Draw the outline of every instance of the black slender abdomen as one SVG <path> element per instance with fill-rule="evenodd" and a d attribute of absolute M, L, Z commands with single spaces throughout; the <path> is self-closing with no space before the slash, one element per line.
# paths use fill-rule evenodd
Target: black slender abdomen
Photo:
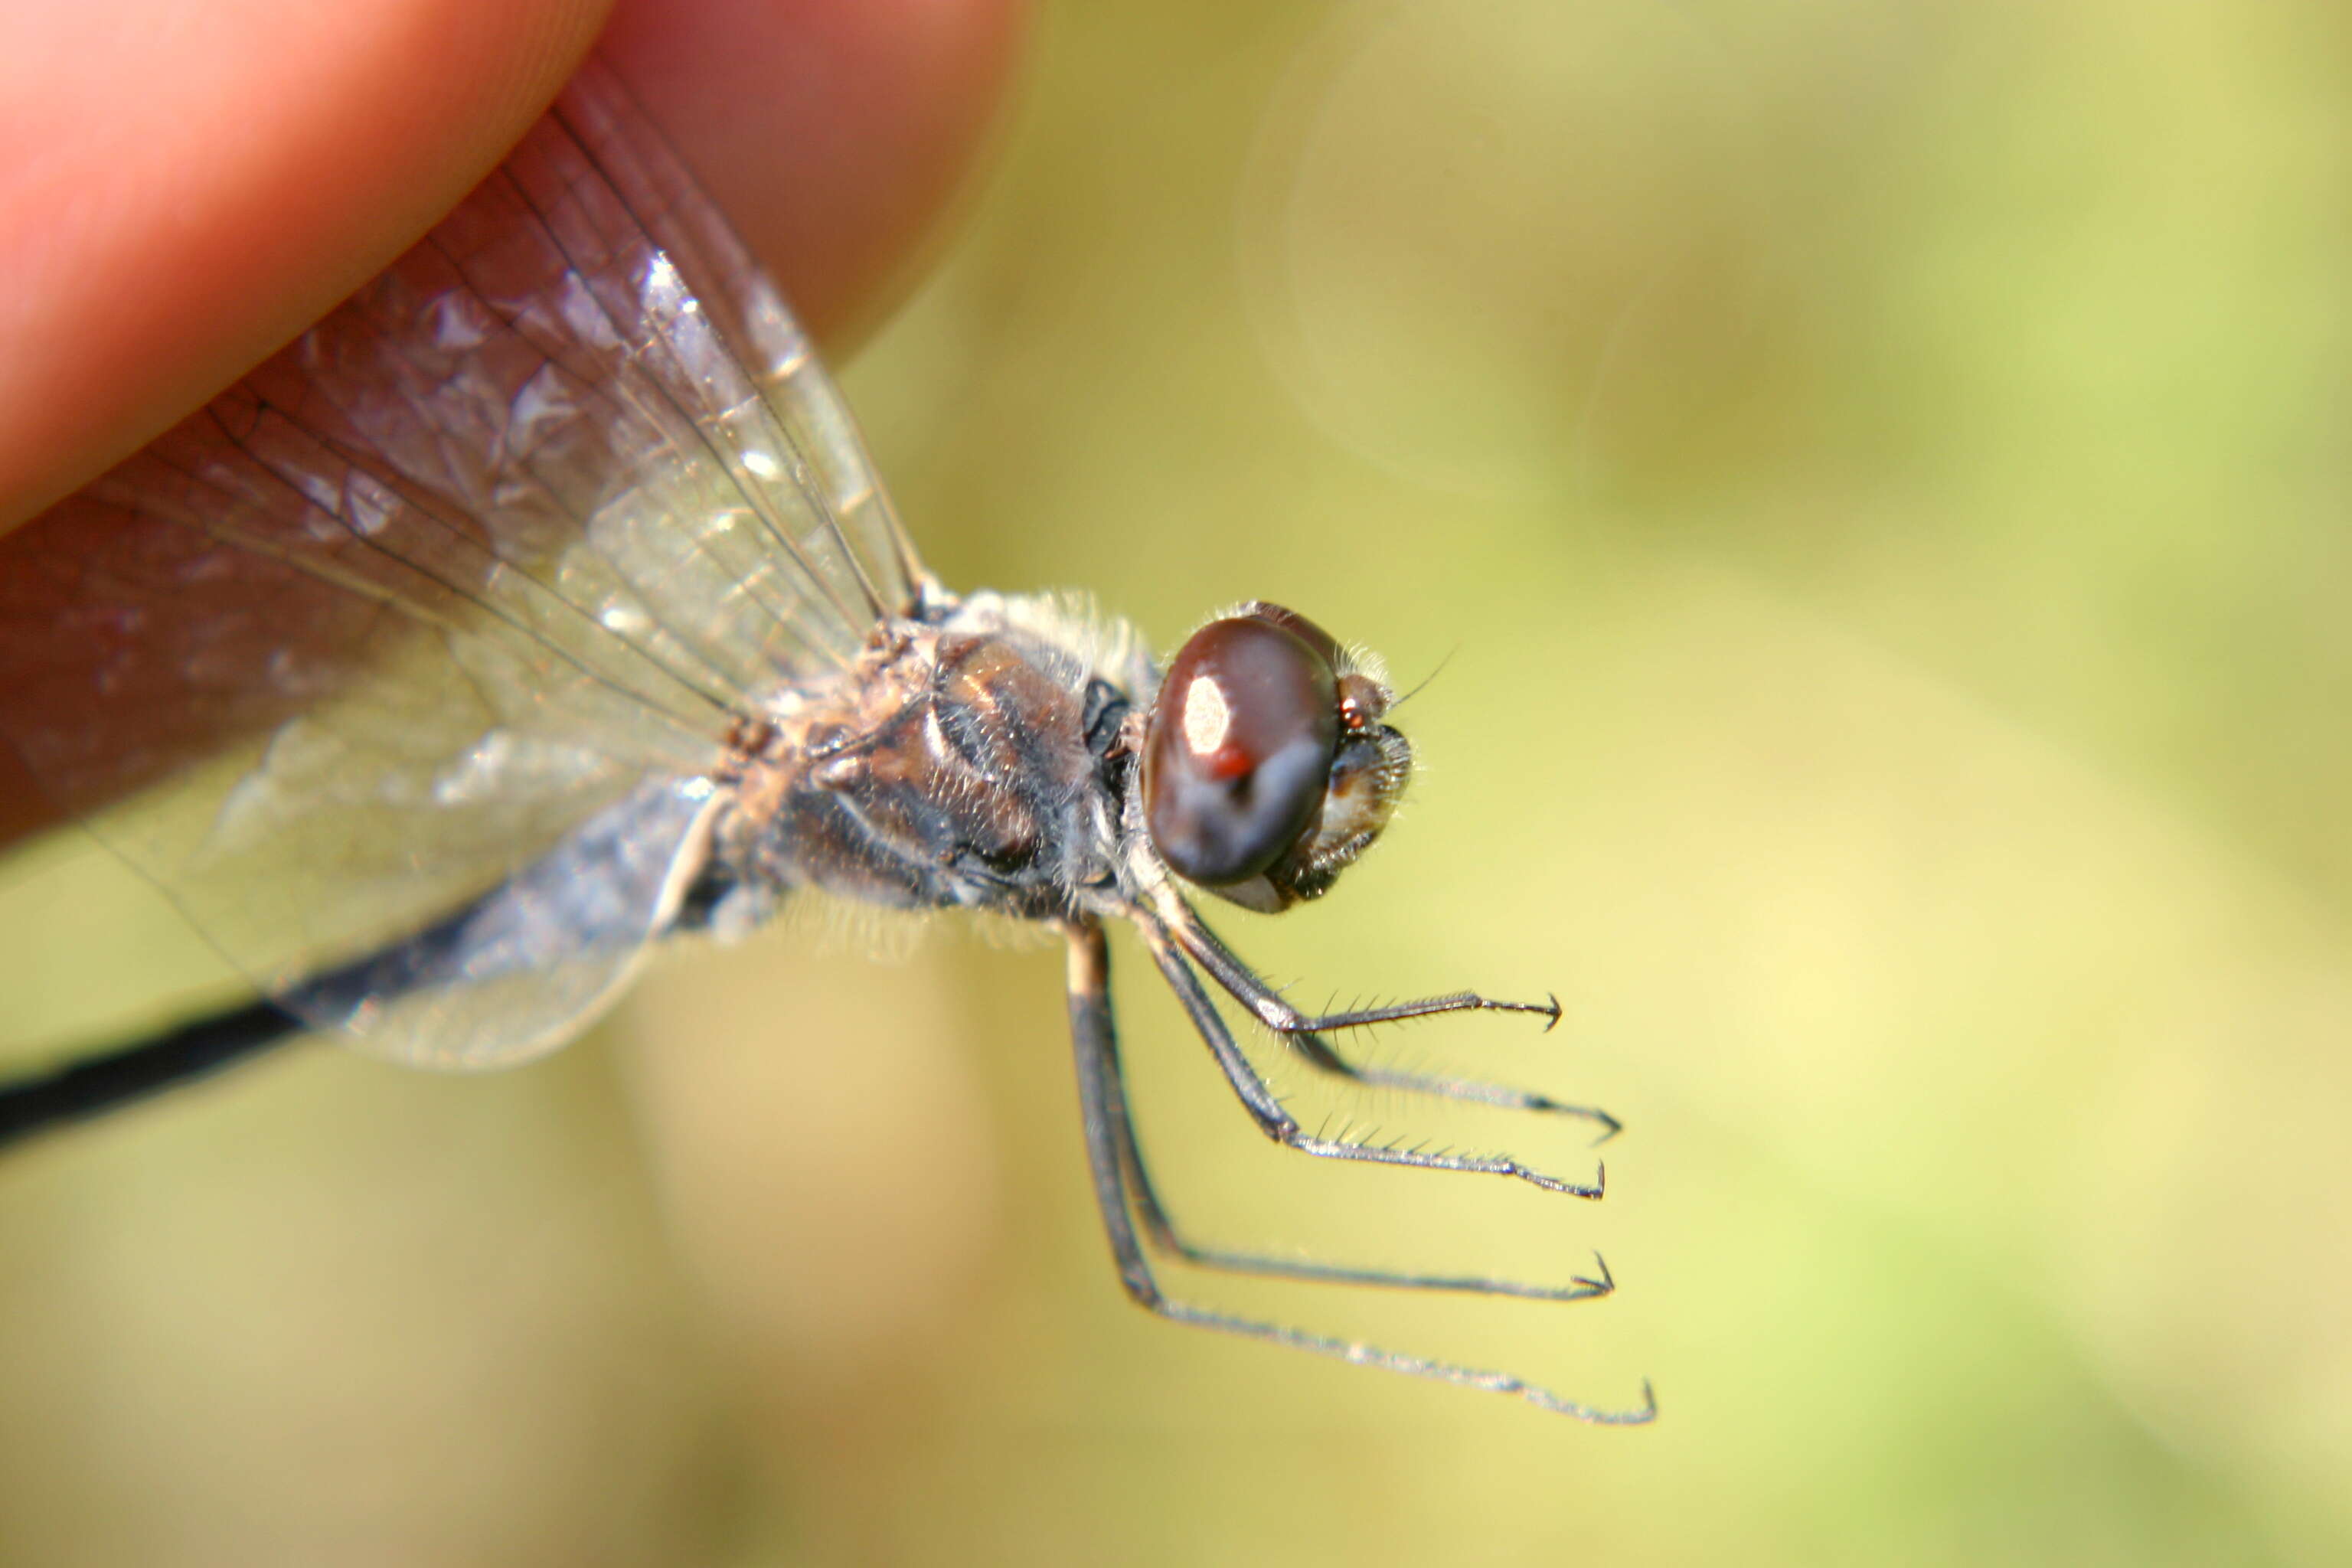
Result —
<path fill-rule="evenodd" d="M 211 1074 L 300 1035 L 306 1027 L 298 1017 L 272 1002 L 259 1001 L 228 1013 L 203 1019 L 137 1046 L 73 1063 L 48 1074 L 0 1086 L 0 1148 L 48 1129 L 96 1116 L 169 1088 Z"/>

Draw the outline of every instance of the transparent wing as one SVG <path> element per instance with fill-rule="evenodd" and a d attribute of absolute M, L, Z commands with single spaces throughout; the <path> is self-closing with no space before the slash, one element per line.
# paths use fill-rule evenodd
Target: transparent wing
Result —
<path fill-rule="evenodd" d="M 307 979 L 281 993 L 281 1001 L 317 1027 L 335 1030 L 376 1054 L 426 1066 L 463 1068 L 510 1064 L 563 1043 L 614 999 L 684 894 L 700 863 L 699 843 L 719 797 L 709 780 L 650 782 L 576 829 L 559 845 L 457 912 L 352 963 Z"/>
<path fill-rule="evenodd" d="M 881 610 L 903 607 L 920 575 L 835 392 L 776 291 L 606 73 L 592 66 L 490 178 L 394 266 L 229 392 L 83 492 L 0 541 L 0 734 L 50 795 L 159 882 L 239 967 L 315 1021 L 364 1033 L 388 1016 L 302 984 L 437 927 L 660 784 L 709 774 L 734 724 L 782 686 L 837 679 Z M 496 964 L 502 1017 L 464 1049 L 473 1062 L 540 1045 L 603 990 L 575 975 L 540 993 Z M 633 904 L 576 934 L 577 960 L 625 971 L 629 925 L 649 933 L 668 879 L 636 871 L 604 890 Z M 541 898 L 530 941 L 541 960 L 561 957 L 565 905 Z M 690 821 L 653 812 L 645 828 L 674 858 L 692 839 Z M 456 963 L 431 972 L 442 987 L 484 971 Z"/>

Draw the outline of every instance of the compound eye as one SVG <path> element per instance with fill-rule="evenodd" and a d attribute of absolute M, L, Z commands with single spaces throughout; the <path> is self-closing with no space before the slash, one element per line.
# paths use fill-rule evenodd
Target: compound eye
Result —
<path fill-rule="evenodd" d="M 1209 887 L 1240 884 L 1268 869 L 1313 828 L 1320 813 L 1339 737 L 1337 679 L 1330 655 L 1255 605 L 1254 612 L 1212 623 L 1192 636 L 1171 662 L 1150 716 L 1144 749 L 1142 787 L 1147 828 L 1162 858 L 1179 875 Z"/>

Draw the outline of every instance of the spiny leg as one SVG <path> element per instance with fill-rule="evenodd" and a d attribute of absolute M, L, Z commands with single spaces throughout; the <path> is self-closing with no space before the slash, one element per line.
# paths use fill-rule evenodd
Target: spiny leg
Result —
<path fill-rule="evenodd" d="M 1594 1253 L 1597 1277 L 1571 1276 L 1567 1285 L 1539 1285 L 1486 1276 L 1411 1273 L 1330 1264 L 1306 1258 L 1282 1258 L 1207 1246 L 1192 1240 L 1177 1228 L 1150 1176 L 1129 1111 L 1122 1079 L 1114 1078 L 1106 1104 L 1121 1156 L 1125 1183 L 1147 1239 L 1159 1250 L 1193 1265 L 1221 1271 L 1319 1282 L 1501 1296 L 1564 1302 L 1600 1299 L 1616 1289 L 1604 1258 Z"/>
<path fill-rule="evenodd" d="M 1652 1387 L 1644 1379 L 1642 1405 L 1631 1410 L 1607 1410 L 1570 1399 L 1509 1373 L 1389 1352 L 1361 1342 L 1317 1335 L 1278 1324 L 1229 1315 L 1171 1299 L 1159 1287 L 1135 1225 L 1129 1184 L 1141 1170 L 1125 1113 L 1115 1029 L 1108 1002 L 1108 946 L 1099 924 L 1088 921 L 1066 927 L 1069 946 L 1068 998 L 1086 1143 L 1096 1195 L 1123 1286 L 1136 1303 L 1163 1318 L 1386 1370 L 1519 1397 L 1543 1409 L 1596 1425 L 1643 1425 L 1656 1419 L 1657 1409 Z"/>
<path fill-rule="evenodd" d="M 1562 1014 L 1556 995 L 1540 1004 L 1490 998 L 1471 991 L 1323 1014 L 1303 1014 L 1248 968 L 1181 898 L 1171 894 L 1160 900 L 1160 917 L 1194 960 L 1268 1027 L 1283 1034 L 1320 1033 L 1454 1013 L 1475 1011 L 1528 1014 L 1544 1017 L 1548 1033 Z"/>
<path fill-rule="evenodd" d="M 1607 1111 L 1596 1107 L 1559 1101 L 1539 1093 L 1481 1079 L 1410 1072 L 1367 1066 L 1343 1056 L 1319 1034 L 1308 1033 L 1284 1037 L 1295 1051 L 1310 1066 L 1368 1089 L 1387 1089 L 1517 1110 L 1571 1117 L 1594 1122 L 1601 1129 L 1593 1144 L 1604 1143 L 1621 1132 L 1622 1124 Z"/>
<path fill-rule="evenodd" d="M 1423 1168 L 1496 1174 L 1519 1179 L 1544 1189 L 1597 1201 L 1605 1192 L 1605 1166 L 1598 1164 L 1592 1184 L 1580 1184 L 1537 1170 L 1509 1157 L 1454 1154 L 1415 1146 L 1364 1144 L 1307 1133 L 1285 1108 L 1235 1043 L 1221 1015 L 1170 934 L 1148 910 L 1136 910 L 1132 917 L 1162 974 L 1184 1007 L 1196 1032 L 1208 1047 L 1247 1110 L 1265 1134 L 1285 1146 L 1320 1157 Z"/>
<path fill-rule="evenodd" d="M 1542 1005 L 1496 1001 L 1468 992 L 1371 1008 L 1321 1015 L 1302 1014 L 1244 963 L 1181 900 L 1173 900 L 1167 921 L 1178 942 L 1211 976 L 1265 1026 L 1286 1037 L 1308 1065 L 1369 1088 L 1383 1089 L 1511 1110 L 1576 1118 L 1594 1122 L 1601 1129 L 1596 1142 L 1605 1142 L 1622 1131 L 1622 1124 L 1606 1110 L 1486 1080 L 1446 1075 L 1423 1074 L 1365 1066 L 1345 1056 L 1322 1037 L 1325 1032 L 1459 1011 L 1528 1012 L 1548 1016 L 1548 1030 L 1560 1015 L 1556 997 Z"/>

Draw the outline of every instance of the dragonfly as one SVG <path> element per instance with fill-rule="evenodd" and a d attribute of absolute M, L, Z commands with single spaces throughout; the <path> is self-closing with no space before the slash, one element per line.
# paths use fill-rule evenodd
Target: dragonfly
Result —
<path fill-rule="evenodd" d="M 1238 1045 L 1213 986 L 1319 1071 L 1349 1083 L 1619 1128 L 1604 1111 L 1494 1083 L 1369 1066 L 1336 1043 L 1368 1026 L 1466 1012 L 1559 1018 L 1559 1007 L 1463 993 L 1318 1015 L 1293 1006 L 1201 918 L 1194 894 L 1266 914 L 1322 896 L 1383 831 L 1413 766 L 1381 664 L 1288 607 L 1255 601 L 1211 618 L 1160 668 L 1134 628 L 1062 596 L 950 592 L 921 565 L 839 394 L 780 293 L 607 66 L 592 60 L 498 170 L 422 240 L 331 315 L 147 448 L 0 542 L 0 737 L 48 797 L 163 889 L 255 987 L 257 1000 L 0 1087 L 0 1145 L 58 1128 L 312 1034 L 409 1065 L 474 1069 L 525 1062 L 582 1032 L 664 938 L 740 936 L 793 899 L 826 894 L 897 909 L 988 910 L 1053 928 L 1066 941 L 1068 1012 L 1091 1182 L 1124 1292 L 1160 1318 L 1524 1400 L 1596 1425 L 1645 1424 L 1657 1405 L 1596 1406 L 1513 1375 L 1236 1315 L 1169 1294 L 1154 1259 L 1289 1279 L 1575 1302 L 1612 1293 L 1608 1267 L 1551 1285 L 1255 1255 L 1196 1241 L 1164 1205 L 1138 1146 L 1108 993 L 1108 926 L 1128 924 L 1259 1131 L 1284 1147 L 1327 1159 L 1496 1175 L 1586 1200 L 1605 1188 L 1511 1159 L 1328 1136 L 1301 1125 Z"/>

